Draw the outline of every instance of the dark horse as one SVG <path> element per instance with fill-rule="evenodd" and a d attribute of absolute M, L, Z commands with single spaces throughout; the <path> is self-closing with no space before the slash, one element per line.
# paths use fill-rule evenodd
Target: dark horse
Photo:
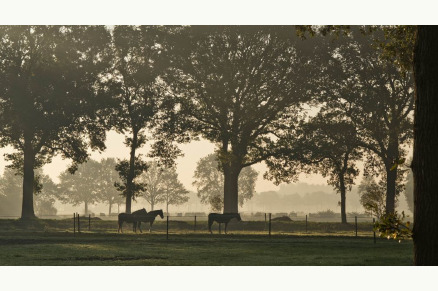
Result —
<path fill-rule="evenodd" d="M 234 218 L 235 218 L 239 221 L 241 221 L 242 220 L 239 213 L 227 213 L 223 214 L 217 213 L 210 213 L 208 216 L 208 230 L 212 233 L 211 227 L 214 221 L 215 221 L 218 223 L 225 223 L 225 235 L 227 232 L 227 226 L 230 220 Z"/>
<path fill-rule="evenodd" d="M 158 216 L 159 215 L 163 220 L 164 216 L 163 212 L 160 208 L 160 210 L 154 210 L 149 212 L 145 215 L 139 216 L 137 216 L 137 222 L 134 227 L 135 227 L 136 229 L 137 225 L 141 233 L 142 232 L 140 226 L 142 221 L 143 222 L 148 222 L 150 223 L 149 232 L 151 232 L 152 225 L 155 220 L 156 216 Z"/>
<path fill-rule="evenodd" d="M 139 219 L 139 218 L 144 216 L 147 215 L 147 212 L 144 207 L 143 209 L 138 210 L 131 213 L 132 214 L 124 213 L 120 213 L 118 216 L 118 232 L 123 232 L 122 230 L 122 226 L 124 222 L 131 223 L 133 223 L 133 231 L 137 232 L 136 231 L 137 222 Z"/>

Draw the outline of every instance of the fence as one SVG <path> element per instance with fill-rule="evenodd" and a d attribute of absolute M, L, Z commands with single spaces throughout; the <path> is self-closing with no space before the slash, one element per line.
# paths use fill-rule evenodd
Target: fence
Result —
<path fill-rule="evenodd" d="M 339 217 L 323 217 L 310 214 L 292 217 L 286 216 L 274 215 L 270 213 L 256 214 L 241 214 L 242 221 L 238 222 L 234 219 L 230 221 L 227 227 L 228 233 L 237 234 L 252 234 L 265 235 L 270 237 L 274 235 L 291 235 L 295 234 L 320 235 L 337 235 L 371 237 L 376 241 L 376 235 L 373 229 L 375 219 L 368 216 L 347 216 L 348 224 L 342 224 Z M 86 232 L 98 233 L 101 232 L 117 232 L 118 227 L 117 222 L 117 217 L 96 217 L 80 215 L 75 213 L 71 216 L 42 217 L 45 230 L 62 231 L 72 231 L 74 236 Z M 184 216 L 176 215 L 168 215 L 163 219 L 157 217 L 152 227 L 152 233 L 165 234 L 167 239 L 173 235 L 182 234 L 193 234 L 208 233 L 207 215 L 188 215 Z M 214 223 L 212 229 L 214 234 L 222 234 L 222 224 Z M 4 219 L 0 219 L 0 230 L 7 228 L 7 224 L 3 223 Z M 126 223 L 124 227 L 124 232 L 133 232 Z M 13 219 L 18 217 L 0 217 L 5 218 Z M 148 229 L 150 224 L 146 223 Z"/>

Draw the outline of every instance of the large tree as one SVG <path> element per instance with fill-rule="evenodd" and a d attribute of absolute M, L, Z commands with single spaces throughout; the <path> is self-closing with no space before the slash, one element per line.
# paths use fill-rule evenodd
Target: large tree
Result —
<path fill-rule="evenodd" d="M 12 166 L 23 174 L 23 182 L 22 219 L 34 218 L 34 170 L 51 161 L 52 157 L 58 154 L 73 161 L 70 171 L 74 171 L 76 166 L 88 158 L 88 147 L 104 149 L 105 127 L 96 121 L 101 116 L 100 101 L 96 96 L 100 77 L 107 67 L 107 56 L 110 34 L 103 26 L 0 26 L 0 146 L 10 145 L 15 149 L 15 153 L 6 155 L 7 160 L 12 161 Z"/>
<path fill-rule="evenodd" d="M 145 163 L 137 152 L 147 141 L 146 130 L 154 127 L 160 105 L 162 103 L 164 83 L 160 77 L 164 74 L 165 69 L 169 64 L 165 42 L 165 28 L 152 26 L 117 26 L 113 28 L 112 56 L 112 72 L 108 75 L 105 89 L 103 95 L 110 95 L 114 103 L 112 118 L 113 124 L 116 131 L 125 135 L 125 143 L 130 149 L 129 160 L 121 160 L 117 168 L 123 181 L 118 188 L 126 198 L 126 212 L 131 213 L 131 202 L 142 189 L 142 185 L 136 185 L 135 179 L 146 170 Z"/>
<path fill-rule="evenodd" d="M 356 162 L 363 156 L 359 148 L 358 139 L 355 127 L 346 118 L 338 109 L 327 106 L 322 108 L 318 114 L 295 130 L 295 134 L 288 131 L 284 131 L 279 143 L 287 150 L 276 156 L 270 158 L 267 162 L 269 170 L 265 175 L 268 179 L 275 179 L 276 185 L 284 181 L 288 182 L 293 181 L 297 178 L 296 174 L 303 170 L 308 173 L 320 173 L 324 177 L 329 177 L 328 184 L 332 186 L 340 194 L 341 218 L 342 223 L 347 223 L 346 214 L 346 192 L 350 191 L 355 179 L 359 173 Z M 295 139 L 289 137 L 295 135 Z"/>
<path fill-rule="evenodd" d="M 224 185 L 224 175 L 221 168 L 221 164 L 216 154 L 211 154 L 199 160 L 194 175 L 194 180 L 193 184 L 197 189 L 197 194 L 202 203 L 210 205 L 213 211 L 222 211 L 224 208 L 224 197 L 223 193 Z M 251 199 L 254 195 L 255 191 L 255 185 L 258 174 L 252 167 L 247 167 L 242 170 L 238 180 L 239 188 L 239 197 L 238 195 L 239 206 L 243 206 L 244 202 Z"/>
<path fill-rule="evenodd" d="M 416 33 L 416 43 L 414 53 L 414 70 L 416 94 L 415 98 L 414 151 L 412 166 L 414 178 L 414 200 L 415 204 L 413 236 L 414 244 L 414 261 L 416 265 L 438 265 L 438 195 L 437 191 L 438 187 L 438 156 L 437 152 L 438 144 L 438 93 L 438 26 L 418 26 Z"/>
<path fill-rule="evenodd" d="M 287 119 L 295 119 L 301 104 L 309 99 L 311 83 L 318 71 L 314 65 L 316 61 L 315 48 L 316 39 L 305 42 L 298 39 L 290 27 L 250 26 L 197 26 L 184 29 L 180 56 L 175 64 L 179 79 L 171 84 L 173 93 L 189 125 L 187 129 L 214 143 L 217 147 L 219 158 L 224 175 L 224 213 L 238 213 L 238 177 L 243 168 L 263 161 L 272 155 L 276 139 L 274 135 L 275 125 Z"/>
<path fill-rule="evenodd" d="M 406 157 L 406 147 L 412 139 L 413 129 L 413 120 L 414 96 L 412 74 L 395 63 L 396 57 L 385 56 L 380 46 L 376 45 L 376 38 L 383 44 L 390 42 L 382 31 L 375 30 L 372 37 L 363 34 L 359 29 L 354 29 L 346 36 L 340 37 L 335 43 L 333 55 L 327 67 L 327 82 L 322 87 L 323 100 L 335 107 L 343 110 L 345 114 L 356 128 L 359 139 L 359 143 L 368 153 L 365 166 L 369 172 L 374 171 L 385 171 L 387 193 L 386 198 L 386 213 L 394 213 L 397 190 L 397 181 L 404 180 L 397 177 L 403 174 L 397 167 Z"/>

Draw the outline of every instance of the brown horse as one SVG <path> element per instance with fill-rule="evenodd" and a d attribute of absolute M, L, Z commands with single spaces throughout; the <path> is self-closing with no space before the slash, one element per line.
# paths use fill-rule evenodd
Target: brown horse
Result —
<path fill-rule="evenodd" d="M 139 216 L 137 216 L 138 219 L 136 224 L 135 225 L 135 229 L 138 225 L 138 227 L 141 233 L 142 232 L 140 226 L 142 221 L 143 222 L 148 222 L 150 223 L 149 232 L 151 232 L 152 225 L 155 220 L 156 216 L 158 216 L 159 215 L 163 220 L 164 216 L 163 211 L 161 210 L 154 210 L 149 212 L 145 215 Z"/>
<path fill-rule="evenodd" d="M 227 213 L 223 214 L 217 213 L 210 213 L 208 216 L 208 229 L 212 235 L 212 232 L 211 227 L 214 221 L 215 221 L 218 223 L 225 223 L 225 235 L 227 232 L 227 226 L 230 220 L 234 218 L 235 218 L 239 221 L 241 221 L 242 220 L 239 213 Z"/>
<path fill-rule="evenodd" d="M 122 227 L 123 223 L 125 222 L 129 223 L 133 223 L 133 231 L 136 232 L 137 221 L 139 221 L 139 218 L 144 216 L 147 215 L 147 212 L 144 207 L 143 209 L 137 210 L 130 214 L 126 213 L 120 213 L 118 216 L 118 233 L 122 232 L 123 234 Z"/>

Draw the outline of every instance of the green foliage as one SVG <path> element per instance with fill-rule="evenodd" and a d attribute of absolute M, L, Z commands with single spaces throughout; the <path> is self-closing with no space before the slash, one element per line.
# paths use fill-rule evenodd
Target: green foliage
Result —
<path fill-rule="evenodd" d="M 37 168 L 50 161 L 54 154 L 59 154 L 73 161 L 72 170 L 76 164 L 84 162 L 88 158 L 87 147 L 104 149 L 105 127 L 95 121 L 103 118 L 104 103 L 96 97 L 95 90 L 99 87 L 99 75 L 106 70 L 109 44 L 109 33 L 103 26 L 1 26 L 0 31 L 0 59 L 4 60 L 0 64 L 0 130 L 0 146 L 10 145 L 18 150 L 18 154 L 7 154 L 6 159 L 12 161 L 12 167 L 22 170 L 24 145 L 26 141 L 31 143 L 36 160 L 33 166 Z M 84 139 L 88 136 L 89 140 Z"/>
<path fill-rule="evenodd" d="M 124 197 L 127 197 L 128 193 L 127 185 L 128 183 L 128 179 L 132 178 L 131 191 L 129 194 L 132 199 L 134 200 L 139 196 L 142 191 L 145 191 L 146 184 L 136 181 L 139 176 L 148 169 L 148 164 L 143 160 L 140 155 L 135 158 L 134 163 L 133 173 L 134 174 L 130 175 L 131 168 L 129 160 L 118 160 L 117 165 L 116 163 L 115 169 L 118 173 L 121 181 L 115 181 L 114 184 L 117 190 L 121 192 Z"/>
<path fill-rule="evenodd" d="M 169 84 L 181 114 L 184 118 L 183 124 L 187 131 L 211 141 L 216 144 L 226 181 L 235 184 L 239 172 L 246 167 L 265 160 L 273 154 L 276 142 L 275 132 L 283 123 L 285 119 L 296 120 L 298 111 L 304 101 L 309 101 L 312 81 L 319 68 L 314 52 L 313 41 L 304 42 L 294 35 L 291 27 L 253 26 L 195 26 L 182 29 L 180 35 L 180 48 L 176 57 L 173 79 Z M 237 195 L 234 189 L 224 194 L 233 202 Z M 230 211 L 235 211 L 239 205 L 228 205 Z"/>
<path fill-rule="evenodd" d="M 99 93 L 112 100 L 111 124 L 116 131 L 125 135 L 125 143 L 131 150 L 129 161 L 125 160 L 119 161 L 117 167 L 122 183 L 115 183 L 116 188 L 127 198 L 127 211 L 130 212 L 129 198 L 135 199 L 143 189 L 145 185 L 134 181 L 146 168 L 146 164 L 142 161 L 140 156 L 136 156 L 136 150 L 142 147 L 150 138 L 146 134 L 146 130 L 152 131 L 155 139 L 158 139 L 158 143 L 153 145 L 151 154 L 162 157 L 168 164 L 172 164 L 174 159 L 181 153 L 176 147 L 170 145 L 173 141 L 154 129 L 160 122 L 160 111 L 163 107 L 165 94 L 167 86 L 163 80 L 166 70 L 170 66 L 169 47 L 166 41 L 167 28 L 160 26 L 115 26 L 113 30 L 112 49 L 113 57 L 111 61 L 112 68 L 105 80 L 105 85 Z"/>
<path fill-rule="evenodd" d="M 412 229 L 410 228 L 411 224 L 410 221 L 404 221 L 405 215 L 403 211 L 401 215 L 396 212 L 385 214 L 379 217 L 374 226 L 374 231 L 378 232 L 379 236 L 384 238 L 397 240 L 401 243 L 401 240 L 407 239 L 412 237 Z"/>
<path fill-rule="evenodd" d="M 372 215 L 379 217 L 383 216 L 386 210 L 386 186 L 381 180 L 379 184 L 375 182 L 375 179 L 371 176 L 364 176 L 363 180 L 359 186 L 360 201 L 366 212 Z"/>
<path fill-rule="evenodd" d="M 220 166 L 221 165 L 216 154 L 211 154 L 199 160 L 194 175 L 194 180 L 193 185 L 197 187 L 197 194 L 202 203 L 210 205 L 213 211 L 222 211 L 224 203 L 224 176 Z M 252 198 L 255 192 L 255 184 L 258 174 L 255 170 L 250 167 L 242 169 L 238 179 L 239 191 L 238 200 L 240 206 L 243 206 L 244 202 Z"/>

